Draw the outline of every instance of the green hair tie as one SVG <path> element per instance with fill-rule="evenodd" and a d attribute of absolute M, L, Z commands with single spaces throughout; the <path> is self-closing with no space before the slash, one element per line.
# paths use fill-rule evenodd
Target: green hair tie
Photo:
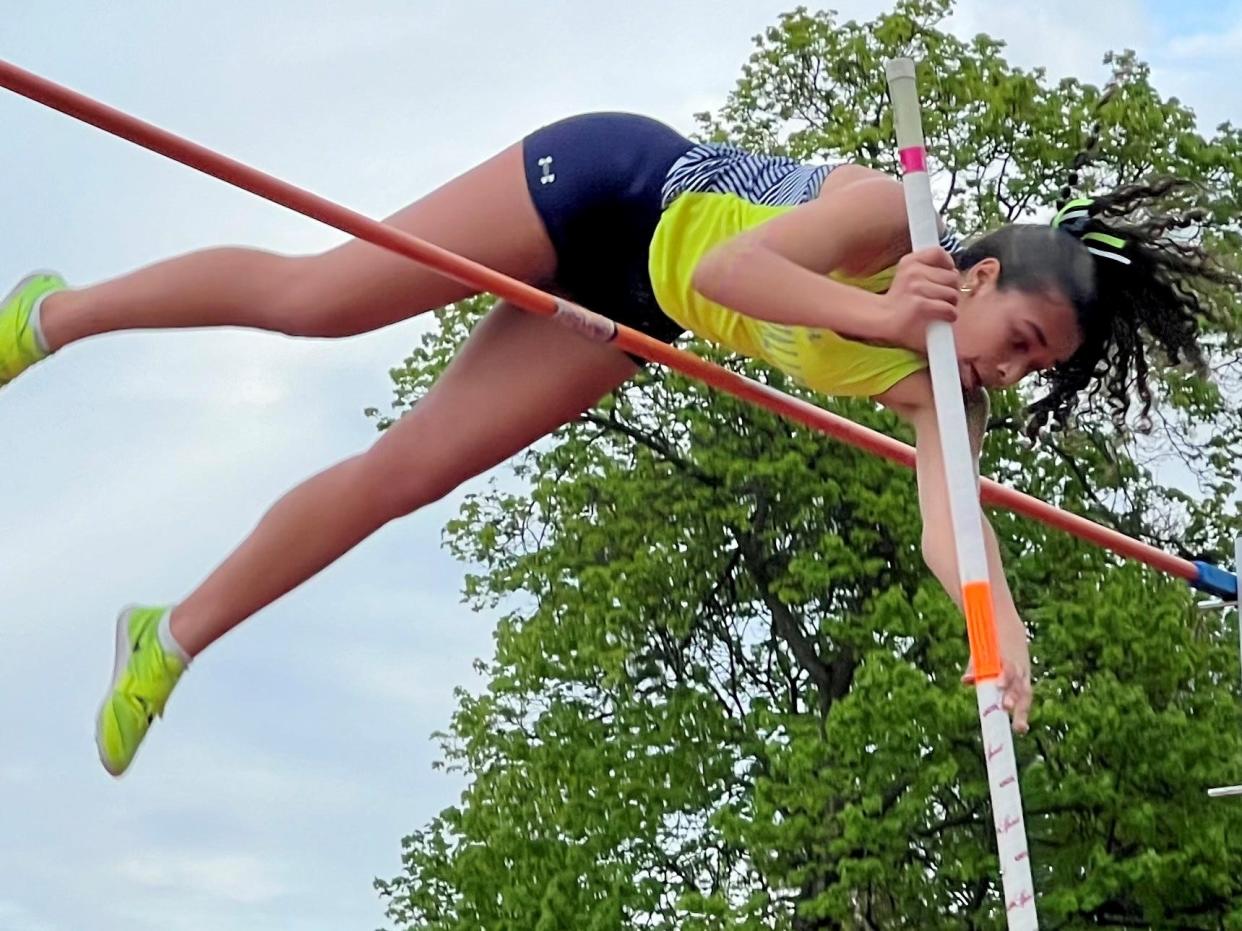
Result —
<path fill-rule="evenodd" d="M 1076 198 L 1066 203 L 1057 213 L 1051 222 L 1051 227 L 1063 230 L 1083 242 L 1089 252 L 1099 257 L 1127 265 L 1131 264 L 1130 258 L 1123 254 L 1128 241 L 1112 234 L 1089 230 L 1088 226 L 1094 214 L 1095 201 L 1091 198 Z"/>

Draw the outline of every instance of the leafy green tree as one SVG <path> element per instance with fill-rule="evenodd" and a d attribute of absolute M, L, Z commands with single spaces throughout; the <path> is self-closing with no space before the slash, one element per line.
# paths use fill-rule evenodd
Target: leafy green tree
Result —
<path fill-rule="evenodd" d="M 654 366 L 514 464 L 515 477 L 470 498 L 446 529 L 447 545 L 473 567 L 464 595 L 486 617 L 503 610 L 482 691 L 458 691 L 458 708 L 443 741 L 445 765 L 469 777 L 461 801 L 405 840 L 402 874 L 377 883 L 394 926 L 413 931 L 968 929 L 1005 926 L 973 696 L 957 683 L 967 655 L 960 617 L 920 563 L 918 502 L 910 475 Z M 1184 586 L 1010 514 L 994 514 L 1018 601 L 1033 631 L 1038 703 L 1031 734 L 1017 743 L 1043 927 L 1242 929 L 1242 807 L 1206 799 L 1204 788 L 1240 778 L 1242 757 L 1236 653 L 1222 617 L 1197 613 Z M 1091 186 L 1165 169 L 1198 179 L 1220 248 L 1234 256 L 1242 142 L 1229 125 L 1204 139 L 1187 107 L 1154 91 L 1146 68 L 1127 52 L 1112 60 L 1125 79 L 1107 104 L 1095 87 L 1009 67 L 1000 43 L 983 35 L 965 43 L 939 29 L 949 0 L 902 0 L 892 13 L 862 24 L 797 9 L 763 34 L 729 101 L 703 123 L 704 133 L 808 159 L 847 158 L 893 167 L 881 61 L 911 52 L 921 60 L 929 139 L 948 216 L 965 232 L 1047 210 L 1093 119 L 1102 124 Z M 1211 333 L 1218 384 L 1178 370 L 1163 371 L 1154 433 L 1136 437 L 1095 416 L 1035 447 L 1021 435 L 1021 395 L 999 397 L 983 468 L 1003 481 L 1181 552 L 1222 558 L 1240 522 L 1233 506 L 1241 422 L 1227 400 L 1238 371 L 1234 331 Z M 394 374 L 396 416 L 425 392 L 488 301 L 458 304 Z M 865 402 L 830 402 L 829 408 L 901 436 L 902 425 Z M 779 374 L 699 345 L 695 350 L 791 393 L 803 393 Z"/>

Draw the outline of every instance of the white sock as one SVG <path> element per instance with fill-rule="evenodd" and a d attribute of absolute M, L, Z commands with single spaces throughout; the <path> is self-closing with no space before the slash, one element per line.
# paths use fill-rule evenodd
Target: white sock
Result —
<path fill-rule="evenodd" d="M 161 645 L 166 653 L 178 659 L 184 666 L 188 666 L 191 661 L 191 657 L 181 644 L 176 640 L 171 630 L 171 620 L 173 608 L 169 607 L 162 616 L 157 627 L 157 636 Z"/>
<path fill-rule="evenodd" d="M 28 321 L 28 325 L 32 330 L 35 338 L 36 344 L 42 353 L 47 354 L 50 352 L 43 330 L 41 323 L 41 309 L 43 301 L 49 295 L 45 293 L 36 300 L 31 311 Z"/>

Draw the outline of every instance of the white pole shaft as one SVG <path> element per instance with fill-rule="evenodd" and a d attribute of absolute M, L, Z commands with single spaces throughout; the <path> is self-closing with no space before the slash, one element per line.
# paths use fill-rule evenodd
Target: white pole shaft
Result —
<path fill-rule="evenodd" d="M 960 578 L 969 619 L 979 622 L 995 650 L 995 626 L 975 467 L 970 447 L 952 325 L 940 321 L 929 326 L 927 340 L 930 369 Z M 978 678 L 976 689 L 1002 877 L 1003 890 L 1009 931 L 1035 931 L 1038 921 L 1012 733 L 994 673 Z M 902 58 L 888 62 L 886 68 L 903 171 L 903 181 L 912 245 L 917 250 L 939 245 L 939 221 L 931 193 L 913 60 Z M 974 647 L 975 631 L 972 624 L 972 647 L 978 672 L 980 659 Z M 969 595 L 983 595 L 983 606 Z"/>

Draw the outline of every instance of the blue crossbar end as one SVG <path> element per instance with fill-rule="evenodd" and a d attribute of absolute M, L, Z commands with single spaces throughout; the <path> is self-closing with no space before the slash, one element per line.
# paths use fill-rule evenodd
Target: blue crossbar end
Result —
<path fill-rule="evenodd" d="M 1204 562 L 1196 561 L 1195 565 L 1199 574 L 1197 580 L 1191 582 L 1192 586 L 1199 590 L 1230 601 L 1236 601 L 1238 597 L 1238 586 L 1237 579 L 1234 574 Z"/>

